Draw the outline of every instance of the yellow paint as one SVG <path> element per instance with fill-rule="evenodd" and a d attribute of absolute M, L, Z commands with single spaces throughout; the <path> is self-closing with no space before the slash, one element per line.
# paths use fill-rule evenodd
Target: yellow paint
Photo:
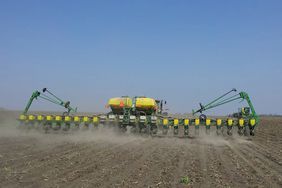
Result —
<path fill-rule="evenodd" d="M 157 104 L 154 99 L 145 97 L 141 97 L 139 98 L 140 97 L 136 98 L 136 108 L 145 109 L 155 109 L 157 108 Z"/>
<path fill-rule="evenodd" d="M 217 126 L 221 126 L 222 122 L 222 119 L 217 119 L 216 122 Z"/>
<path fill-rule="evenodd" d="M 35 120 L 35 116 L 33 115 L 29 115 L 28 118 L 30 121 Z"/>
<path fill-rule="evenodd" d="M 121 97 L 123 98 L 119 97 L 121 98 L 113 98 L 109 99 L 108 104 L 111 108 L 123 109 L 121 108 L 125 107 L 132 107 L 132 99 L 128 97 Z M 121 104 L 123 105 L 125 106 L 121 106 Z"/>
<path fill-rule="evenodd" d="M 26 120 L 26 116 L 24 115 L 20 115 L 19 119 L 22 120 Z"/>
<path fill-rule="evenodd" d="M 56 116 L 55 119 L 57 121 L 61 121 L 62 119 L 62 117 L 60 116 Z"/>
<path fill-rule="evenodd" d="M 209 126 L 210 126 L 211 122 L 211 120 L 210 119 L 206 119 L 206 125 Z"/>
<path fill-rule="evenodd" d="M 168 125 L 168 119 L 163 119 L 163 125 Z"/>
<path fill-rule="evenodd" d="M 80 117 L 76 116 L 75 115 L 74 120 L 75 122 L 79 122 L 80 121 Z"/>
<path fill-rule="evenodd" d="M 155 100 L 156 99 L 144 97 L 138 97 L 135 102 L 136 108 L 143 110 L 148 110 L 155 109 L 153 110 L 157 109 L 158 106 Z M 108 104 L 112 109 L 123 109 L 123 107 L 132 107 L 133 103 L 132 99 L 128 97 L 120 97 L 118 98 L 113 98 L 109 99 Z"/>
<path fill-rule="evenodd" d="M 189 119 L 184 119 L 184 124 L 185 126 L 189 125 Z"/>
<path fill-rule="evenodd" d="M 98 122 L 98 117 L 94 116 L 96 117 L 93 117 L 93 122 L 96 123 Z"/>
<path fill-rule="evenodd" d="M 65 119 L 63 119 L 67 122 L 69 122 L 71 120 L 70 116 L 65 116 Z"/>
<path fill-rule="evenodd" d="M 178 125 L 179 124 L 179 120 L 178 119 L 174 119 L 174 125 Z"/>
<path fill-rule="evenodd" d="M 42 115 L 38 115 L 37 118 L 38 121 L 42 121 L 44 119 Z"/>
<path fill-rule="evenodd" d="M 257 123 L 256 122 L 255 119 L 250 119 L 250 125 L 253 126 Z"/>
<path fill-rule="evenodd" d="M 83 121 L 86 122 L 90 121 L 89 120 L 89 119 L 86 115 L 84 118 L 83 116 Z"/>
<path fill-rule="evenodd" d="M 239 125 L 240 127 L 244 126 L 244 119 L 240 118 L 242 119 L 239 119 Z"/>
<path fill-rule="evenodd" d="M 47 121 L 52 121 L 53 117 L 52 119 L 52 116 L 48 115 L 49 116 L 46 116 Z"/>
<path fill-rule="evenodd" d="M 195 124 L 197 127 L 200 123 L 200 120 L 198 119 L 199 118 L 195 119 Z"/>
<path fill-rule="evenodd" d="M 232 126 L 233 124 L 233 119 L 229 119 L 227 120 L 228 126 Z"/>

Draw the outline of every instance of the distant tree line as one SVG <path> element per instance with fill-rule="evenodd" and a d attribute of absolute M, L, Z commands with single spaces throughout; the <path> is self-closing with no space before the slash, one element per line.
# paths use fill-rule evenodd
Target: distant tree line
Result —
<path fill-rule="evenodd" d="M 276 114 L 261 114 L 258 116 L 271 117 L 282 117 L 282 115 Z"/>

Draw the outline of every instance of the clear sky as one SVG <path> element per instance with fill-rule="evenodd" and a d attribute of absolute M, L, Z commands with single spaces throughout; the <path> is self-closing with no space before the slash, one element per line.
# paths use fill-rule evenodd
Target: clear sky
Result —
<path fill-rule="evenodd" d="M 68 99 L 81 111 L 105 111 L 104 107 L 109 97 L 125 95 L 144 95 L 157 98 L 166 99 L 171 112 L 186 113 L 197 107 L 199 102 L 206 103 L 223 93 L 233 88 L 246 91 L 250 94 L 258 113 L 271 113 L 282 114 L 282 0 L 249 0 L 233 1 L 217 0 L 213 1 L 135 0 L 122 1 L 110 0 L 93 1 L 53 0 L 44 1 L 40 0 L 1 0 L 0 6 L 0 107 L 11 109 L 23 109 L 33 90 L 47 87 L 63 99 Z M 36 101 L 32 107 L 33 110 L 57 110 L 58 108 L 45 102 Z M 226 113 L 231 113 L 243 104 L 236 102 L 211 112 Z"/>

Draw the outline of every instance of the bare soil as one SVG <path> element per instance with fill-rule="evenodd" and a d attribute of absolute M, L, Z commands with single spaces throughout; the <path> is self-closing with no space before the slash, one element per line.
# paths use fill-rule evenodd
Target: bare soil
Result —
<path fill-rule="evenodd" d="M 130 134 L 118 135 L 111 130 L 97 130 L 97 132 L 84 131 L 68 134 L 58 133 L 46 134 L 35 131 L 23 131 L 16 129 L 16 123 L 13 119 L 14 114 L 2 111 L 0 117 L 0 187 L 282 187 L 282 118 L 275 117 L 262 119 L 260 124 L 257 128 L 255 137 L 221 136 L 210 135 L 197 138 L 183 139 L 171 137 L 167 138 L 144 136 L 138 136 Z M 187 181 L 181 182 L 184 176 Z"/>

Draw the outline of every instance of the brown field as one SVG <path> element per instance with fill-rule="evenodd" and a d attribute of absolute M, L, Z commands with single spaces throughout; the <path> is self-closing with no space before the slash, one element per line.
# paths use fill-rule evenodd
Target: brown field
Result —
<path fill-rule="evenodd" d="M 276 117 L 270 117 L 262 118 L 260 125 L 256 128 L 256 136 L 251 138 L 240 137 L 235 134 L 231 137 L 210 135 L 197 138 L 183 139 L 171 137 L 167 138 L 136 136 L 131 134 L 117 135 L 111 130 L 100 130 L 96 132 L 79 132 L 72 134 L 46 134 L 35 131 L 21 131 L 16 128 L 15 113 L 0 110 L 0 187 L 131 187 L 282 187 L 282 118 Z M 188 182 L 181 182 L 182 177 L 187 177 Z"/>

